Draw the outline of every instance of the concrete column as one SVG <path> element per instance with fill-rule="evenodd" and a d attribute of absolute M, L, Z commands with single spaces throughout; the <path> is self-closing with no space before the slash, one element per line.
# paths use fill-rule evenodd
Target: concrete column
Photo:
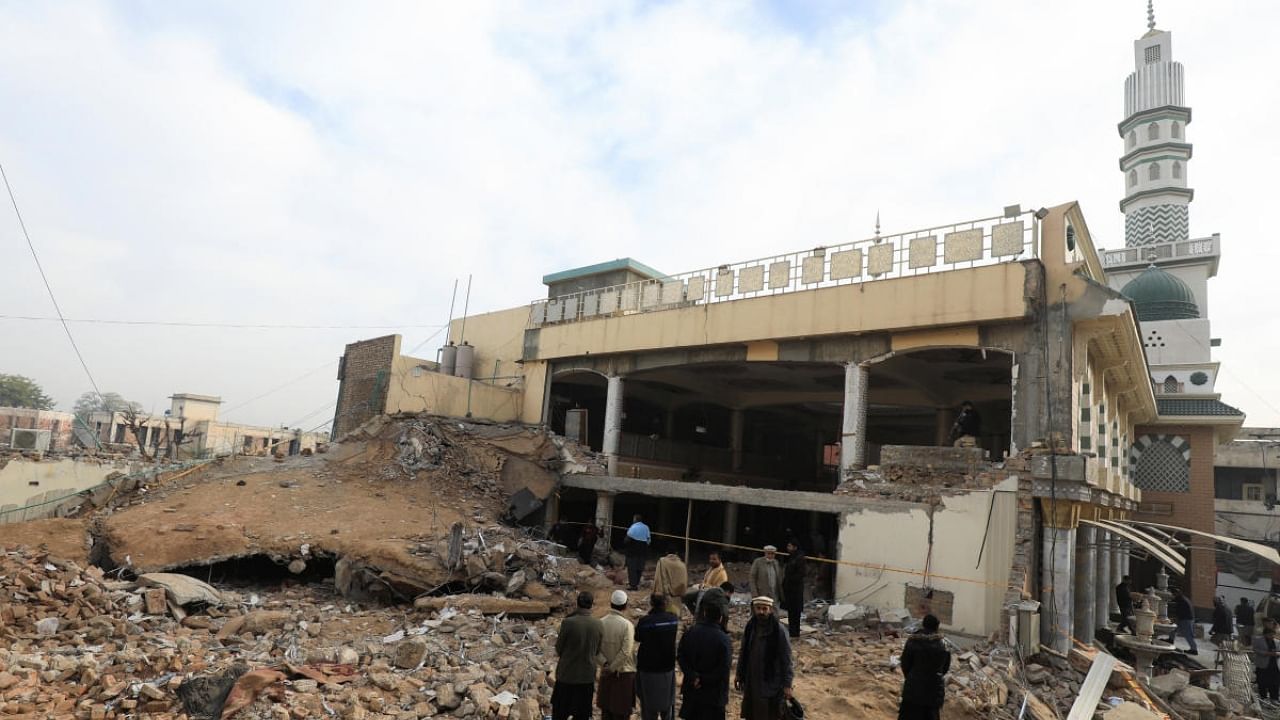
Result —
<path fill-rule="evenodd" d="M 1111 582 L 1111 592 L 1109 592 L 1109 606 L 1113 612 L 1120 612 L 1114 590 L 1119 584 L 1126 573 L 1123 566 L 1123 560 L 1127 555 L 1127 540 L 1113 535 L 1112 545 Z"/>
<path fill-rule="evenodd" d="M 1125 540 L 1123 548 L 1121 558 L 1122 575 L 1130 575 L 1130 551 L 1131 541 Z"/>
<path fill-rule="evenodd" d="M 867 394 L 869 386 L 869 367 L 849 362 L 845 367 L 845 389 L 844 393 L 840 464 L 841 474 L 840 481 L 844 480 L 849 471 L 865 468 L 865 457 Z"/>
<path fill-rule="evenodd" d="M 1040 595 L 1042 604 L 1041 637 L 1043 643 L 1063 654 L 1068 654 L 1072 646 L 1074 607 L 1074 569 L 1076 553 L 1076 529 L 1071 527 L 1059 528 L 1045 526 L 1042 538 L 1042 583 Z"/>
<path fill-rule="evenodd" d="M 664 438 L 669 441 L 674 440 L 676 424 L 676 412 L 675 408 L 671 408 L 666 411 L 664 418 Z"/>
<path fill-rule="evenodd" d="M 560 498 L 558 492 L 552 491 L 545 501 L 544 506 L 544 526 L 548 530 L 560 521 Z"/>
<path fill-rule="evenodd" d="M 611 549 L 611 540 L 613 520 L 613 512 L 615 493 L 606 491 L 597 491 L 596 497 L 595 522 L 601 532 L 599 543 L 603 543 L 603 547 L 607 551 Z"/>
<path fill-rule="evenodd" d="M 726 546 L 737 544 L 738 504 L 734 502 L 725 502 L 723 540 Z"/>
<path fill-rule="evenodd" d="M 609 476 L 617 476 L 618 468 L 618 459 L 622 422 L 623 398 L 623 381 L 621 377 L 611 375 L 608 379 L 602 452 L 606 455 Z"/>
<path fill-rule="evenodd" d="M 950 444 L 949 442 L 952 425 L 954 424 L 954 410 L 950 408 L 936 408 L 935 413 L 935 443 L 939 446 L 946 446 Z"/>
<path fill-rule="evenodd" d="M 1109 626 L 1111 601 L 1108 599 L 1114 595 L 1111 579 L 1112 536 L 1109 532 L 1097 530 L 1098 541 L 1096 555 L 1097 560 L 1096 573 L 1096 606 L 1095 619 L 1098 627 L 1104 627 Z"/>
<path fill-rule="evenodd" d="M 743 465 L 744 410 L 734 407 L 730 412 L 730 444 L 732 455 L 732 471 L 741 472 Z"/>
<path fill-rule="evenodd" d="M 1077 530 L 1074 609 L 1075 613 L 1073 625 L 1074 635 L 1078 640 L 1087 644 L 1091 643 L 1096 626 L 1096 576 L 1097 564 L 1096 550 L 1097 530 L 1091 526 L 1081 525 Z"/>

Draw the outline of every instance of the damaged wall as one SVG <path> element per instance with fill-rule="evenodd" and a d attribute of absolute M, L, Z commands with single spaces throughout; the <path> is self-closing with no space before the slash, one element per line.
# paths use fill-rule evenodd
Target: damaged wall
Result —
<path fill-rule="evenodd" d="M 385 411 L 389 413 L 425 413 L 455 417 L 469 416 L 500 422 L 511 422 L 520 420 L 524 405 L 523 392 L 519 387 L 509 387 L 480 380 L 469 381 L 463 378 L 444 375 L 424 367 L 422 360 L 401 355 L 395 359 L 386 398 Z M 510 378 L 497 383 L 516 382 Z"/>
<path fill-rule="evenodd" d="M 27 506 L 69 496 L 102 483 L 113 473 L 130 472 L 130 464 L 124 461 L 106 462 L 100 460 L 63 458 L 36 460 L 24 457 L 13 457 L 0 467 L 0 523 L 15 522 L 51 516 L 58 506 L 57 502 L 17 512 L 11 511 Z"/>
<path fill-rule="evenodd" d="M 1002 605 L 1012 563 L 1018 520 L 1017 477 L 1010 477 L 992 489 L 972 491 L 946 496 L 933 512 L 933 545 L 930 549 L 930 506 L 921 503 L 909 511 L 869 509 L 842 514 L 839 532 L 839 558 L 858 566 L 841 565 L 836 572 L 836 595 L 838 602 L 865 605 L 885 610 L 907 607 L 916 616 L 924 613 L 907 605 L 908 586 L 919 587 L 926 584 L 923 574 L 927 562 L 931 575 L 927 585 L 951 594 L 953 615 L 950 630 L 983 637 L 1001 629 Z M 886 568 L 915 571 L 914 573 L 894 572 Z"/>
<path fill-rule="evenodd" d="M 332 428 L 332 437 L 336 438 L 358 427 L 374 415 L 381 414 L 385 405 L 388 380 L 395 361 L 400 355 L 401 335 L 389 335 L 347 345 L 341 358 L 337 378 L 340 382 L 334 420 Z"/>

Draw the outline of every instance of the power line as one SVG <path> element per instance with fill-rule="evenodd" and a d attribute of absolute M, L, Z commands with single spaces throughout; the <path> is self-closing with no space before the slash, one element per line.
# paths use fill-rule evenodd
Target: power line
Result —
<path fill-rule="evenodd" d="M 333 366 L 338 360 L 332 360 L 305 372 L 258 395 L 230 407 L 221 413 L 224 417 L 248 405 L 294 384 L 322 370 Z"/>
<path fill-rule="evenodd" d="M 134 326 L 197 327 L 206 328 L 269 329 L 306 329 L 310 330 L 347 329 L 410 329 L 441 328 L 447 326 L 416 324 L 359 325 L 314 325 L 292 324 L 260 324 L 217 322 L 111 319 L 50 317 L 40 316 L 10 315 L 0 314 L 0 320 L 35 321 L 53 321 L 62 322 L 64 326 L 68 323 L 103 324 Z"/>
<path fill-rule="evenodd" d="M 104 402 L 101 393 L 89 368 L 71 333 L 68 323 L 60 308 L 26 227 L 13 191 L 2 164 L 0 164 L 0 176 L 3 180 L 23 234 L 49 296 L 57 314 L 57 318 L 61 324 L 76 355 L 100 402 Z"/>

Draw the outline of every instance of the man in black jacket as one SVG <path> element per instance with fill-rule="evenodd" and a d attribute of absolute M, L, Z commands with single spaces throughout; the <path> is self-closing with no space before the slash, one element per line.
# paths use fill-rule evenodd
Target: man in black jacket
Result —
<path fill-rule="evenodd" d="M 1136 632 L 1130 619 L 1134 614 L 1134 609 L 1129 575 L 1123 575 L 1121 582 L 1115 587 L 1115 595 L 1120 617 L 1117 632 L 1127 629 L 1130 634 Z"/>
<path fill-rule="evenodd" d="M 1198 655 L 1198 650 L 1194 635 L 1194 610 L 1190 599 L 1185 590 L 1175 590 L 1175 597 L 1173 601 L 1174 619 L 1176 623 L 1174 633 L 1167 638 L 1167 642 L 1174 645 L 1177 636 L 1181 636 L 1187 640 L 1189 646 L 1188 655 Z"/>
<path fill-rule="evenodd" d="M 909 637 L 901 657 L 901 669 L 904 675 L 904 680 L 898 718 L 902 720 L 938 720 L 944 700 L 945 686 L 944 676 L 949 670 L 951 656 L 938 632 L 940 624 L 938 618 L 930 614 L 924 617 L 921 629 Z"/>
<path fill-rule="evenodd" d="M 635 637 L 639 645 L 637 656 L 636 694 L 639 700 L 641 720 L 675 720 L 675 676 L 676 642 L 679 620 L 675 615 L 667 611 L 667 599 L 659 593 L 651 596 L 651 611 L 636 624 Z"/>
<path fill-rule="evenodd" d="M 720 628 L 720 607 L 714 604 L 704 603 L 700 608 L 698 622 L 685 632 L 679 643 L 677 657 L 683 676 L 681 692 L 682 700 L 679 717 L 685 720 L 724 720 L 728 701 L 728 687 L 733 651 L 729 636 Z"/>
<path fill-rule="evenodd" d="M 786 547 L 789 556 L 783 565 L 782 598 L 784 608 L 788 615 L 789 636 L 793 639 L 799 638 L 804 605 L 806 557 L 795 538 L 788 540 Z"/>
<path fill-rule="evenodd" d="M 1240 641 L 1243 646 L 1250 646 L 1252 643 L 1255 619 L 1255 613 L 1253 608 L 1246 597 L 1241 597 L 1240 602 L 1235 609 L 1235 615 L 1237 628 Z"/>
<path fill-rule="evenodd" d="M 773 600 L 765 595 L 752 599 L 752 618 L 744 628 L 742 645 L 736 672 L 735 687 L 743 692 L 741 717 L 747 720 L 781 720 L 785 700 L 791 697 L 794 674 L 790 642 L 784 628 L 773 612 Z"/>

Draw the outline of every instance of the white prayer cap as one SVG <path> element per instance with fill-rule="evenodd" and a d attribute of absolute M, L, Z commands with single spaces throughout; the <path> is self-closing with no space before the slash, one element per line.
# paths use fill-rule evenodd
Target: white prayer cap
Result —
<path fill-rule="evenodd" d="M 769 607 L 774 607 L 774 601 L 771 597 L 765 596 L 758 596 L 753 598 L 751 602 L 752 605 L 763 605 Z"/>
<path fill-rule="evenodd" d="M 620 589 L 613 591 L 610 601 L 612 605 L 620 606 L 628 604 L 629 598 L 626 592 Z"/>
<path fill-rule="evenodd" d="M 767 545 L 763 547 L 763 551 L 768 552 L 777 552 L 777 547 L 773 545 Z"/>

